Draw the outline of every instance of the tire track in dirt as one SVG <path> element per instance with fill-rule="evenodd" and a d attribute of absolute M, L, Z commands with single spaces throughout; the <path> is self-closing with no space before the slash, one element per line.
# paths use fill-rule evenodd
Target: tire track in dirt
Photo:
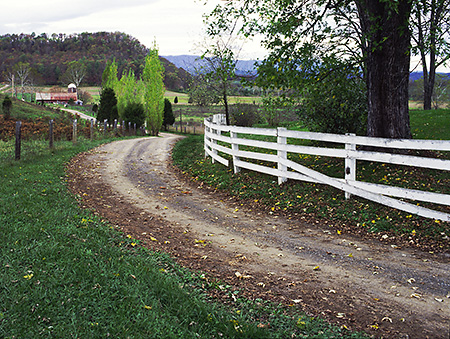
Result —
<path fill-rule="evenodd" d="M 223 201 L 217 196 L 206 190 L 190 185 L 177 177 L 170 168 L 170 151 L 178 137 L 164 133 L 161 138 L 147 138 L 119 141 L 100 147 L 85 159 L 93 165 L 96 178 L 108 185 L 117 196 L 141 210 L 163 219 L 167 227 L 188 232 L 200 244 L 209 244 L 209 255 L 234 257 L 240 264 L 230 268 L 238 277 L 248 277 L 248 284 L 258 285 L 262 290 L 270 288 L 262 279 L 270 276 L 286 282 L 286 292 L 282 299 L 290 298 L 292 303 L 306 309 L 310 307 L 316 309 L 318 313 L 335 322 L 364 330 L 372 334 L 395 338 L 447 338 L 450 321 L 450 264 L 447 257 L 410 250 L 402 250 L 377 242 L 331 233 L 325 226 L 306 223 L 300 220 L 290 220 L 246 209 L 233 201 Z M 204 264 L 199 262 L 200 268 L 208 270 L 206 259 Z"/>

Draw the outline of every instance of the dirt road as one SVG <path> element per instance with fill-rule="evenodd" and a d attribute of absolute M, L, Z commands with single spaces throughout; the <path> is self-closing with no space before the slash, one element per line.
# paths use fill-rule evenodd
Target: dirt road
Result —
<path fill-rule="evenodd" d="M 84 113 L 76 110 L 70 109 L 65 109 L 64 107 L 63 111 L 66 111 L 74 115 L 79 115 L 81 119 L 89 120 L 93 119 L 95 124 L 96 121 L 96 118 L 95 118 Z"/>
<path fill-rule="evenodd" d="M 140 239 L 148 246 L 170 252 L 183 265 L 208 272 L 213 276 L 244 289 L 244 295 L 249 298 L 259 297 L 286 303 L 353 330 L 363 330 L 378 337 L 391 338 L 448 338 L 450 327 L 450 261 L 448 256 L 396 248 L 379 242 L 333 233 L 323 225 L 306 223 L 301 220 L 290 220 L 249 209 L 233 199 L 221 196 L 197 184 L 187 182 L 170 167 L 170 151 L 178 136 L 164 134 L 159 138 L 148 138 L 120 141 L 103 146 L 74 160 L 69 168 L 70 182 L 73 191 L 79 195 L 86 207 L 92 208 L 128 234 Z"/>

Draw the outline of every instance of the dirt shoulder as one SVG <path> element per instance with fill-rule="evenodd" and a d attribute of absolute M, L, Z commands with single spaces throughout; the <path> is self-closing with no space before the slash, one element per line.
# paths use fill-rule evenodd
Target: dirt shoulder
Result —
<path fill-rule="evenodd" d="M 449 337 L 450 315 L 450 264 L 448 256 L 398 248 L 372 240 L 333 233 L 325 225 L 308 223 L 302 220 L 287 219 L 250 208 L 186 179 L 170 166 L 170 151 L 178 136 L 163 134 L 162 138 L 146 138 L 120 141 L 105 145 L 74 159 L 68 167 L 69 185 L 72 191 L 80 197 L 84 207 L 92 209 L 128 234 L 142 241 L 145 246 L 170 253 L 181 264 L 192 269 L 205 271 L 209 275 L 241 289 L 245 297 L 266 299 L 287 304 L 353 330 L 361 330 L 379 337 L 390 338 L 445 338 Z"/>

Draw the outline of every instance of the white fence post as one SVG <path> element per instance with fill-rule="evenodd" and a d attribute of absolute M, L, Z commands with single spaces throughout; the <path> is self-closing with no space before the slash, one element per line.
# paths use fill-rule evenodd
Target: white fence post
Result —
<path fill-rule="evenodd" d="M 345 145 L 345 149 L 347 152 L 345 160 L 345 181 L 348 185 L 348 183 L 356 180 L 356 159 L 352 157 L 349 156 L 349 152 L 354 151 L 356 151 L 356 144 L 352 144 L 346 143 Z M 351 198 L 351 194 L 347 192 L 345 192 L 345 196 L 346 200 Z M 345 135 L 352 136 L 356 136 L 356 134 L 348 133 Z"/>
<path fill-rule="evenodd" d="M 287 159 L 287 153 L 286 148 L 287 142 L 287 138 L 279 135 L 288 129 L 280 127 L 278 128 L 277 129 L 277 140 L 278 148 L 277 153 L 278 159 Z M 287 166 L 283 165 L 279 160 L 278 163 L 278 170 L 284 173 L 287 172 Z M 278 179 L 278 184 L 280 185 L 285 182 L 287 181 L 287 180 L 286 176 L 279 176 Z"/>
<path fill-rule="evenodd" d="M 221 133 L 221 131 L 219 131 L 221 130 L 211 129 L 212 133 L 220 135 Z M 215 155 L 219 154 L 218 153 L 217 149 L 213 146 L 212 149 L 212 153 Z M 213 139 L 211 140 L 212 144 L 217 144 L 217 140 L 215 139 Z M 213 156 L 212 159 L 212 163 L 215 163 L 215 160 Z"/>
<path fill-rule="evenodd" d="M 77 143 L 77 119 L 74 119 L 73 124 L 73 132 L 72 141 L 74 145 Z"/>
<path fill-rule="evenodd" d="M 234 142 L 234 139 L 238 138 L 238 136 L 237 132 L 231 131 L 230 130 L 231 143 L 231 147 L 233 152 L 232 159 L 233 157 L 233 161 L 234 173 L 236 174 L 240 172 L 240 169 L 237 165 L 236 167 L 236 162 L 239 161 L 239 157 L 235 155 L 239 150 L 239 144 Z"/>
<path fill-rule="evenodd" d="M 210 129 L 206 123 L 205 122 L 205 126 L 204 141 L 205 157 L 206 159 L 208 156 L 208 154 L 206 150 L 207 148 L 207 143 L 209 140 L 208 136 L 207 136 L 210 131 Z"/>

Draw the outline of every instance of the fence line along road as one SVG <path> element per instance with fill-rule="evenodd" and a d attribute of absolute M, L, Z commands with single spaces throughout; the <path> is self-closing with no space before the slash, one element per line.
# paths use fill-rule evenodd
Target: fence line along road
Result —
<path fill-rule="evenodd" d="M 450 171 L 450 160 L 398 154 L 389 151 L 393 149 L 410 150 L 450 151 L 450 140 L 428 140 L 388 139 L 357 136 L 353 134 L 341 135 L 322 133 L 291 131 L 284 128 L 271 129 L 251 128 L 224 125 L 224 115 L 216 115 L 211 118 L 205 119 L 205 130 L 204 143 L 205 155 L 226 166 L 230 166 L 230 161 L 221 155 L 226 154 L 231 156 L 234 172 L 238 173 L 242 168 L 278 177 L 279 184 L 291 179 L 330 185 L 345 192 L 346 198 L 354 195 L 413 214 L 438 220 L 450 222 L 450 214 L 419 206 L 415 203 L 406 202 L 398 199 L 404 199 L 450 206 L 450 195 L 359 181 L 356 180 L 356 164 L 358 160 L 377 162 L 423 168 Z M 343 179 L 328 176 L 299 164 L 288 159 L 288 153 L 333 157 L 345 159 L 345 171 Z M 287 139 L 311 140 L 344 145 L 344 148 L 307 146 L 288 144 Z M 274 150 L 277 154 L 241 150 L 239 146 L 247 146 L 256 148 Z M 248 139 L 254 136 L 267 136 L 276 138 L 276 142 Z M 358 149 L 357 145 L 366 147 L 383 148 L 387 152 L 377 152 Z M 258 160 L 277 164 L 276 168 L 254 163 L 247 160 Z"/>

